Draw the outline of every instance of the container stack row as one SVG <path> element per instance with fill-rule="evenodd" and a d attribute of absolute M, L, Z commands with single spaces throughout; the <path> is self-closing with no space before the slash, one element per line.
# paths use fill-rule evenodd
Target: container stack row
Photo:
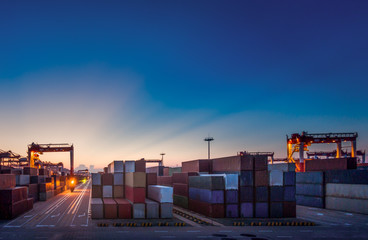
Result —
<path fill-rule="evenodd" d="M 32 209 L 33 207 L 33 198 L 29 198 L 27 191 L 28 191 L 27 187 L 16 187 L 16 176 L 13 174 L 0 174 L 0 219 L 11 219 L 16 217 Z"/>
<path fill-rule="evenodd" d="M 299 172 L 296 174 L 297 188 L 296 196 L 298 205 L 308 206 L 343 211 L 365 214 L 368 214 L 368 170 L 336 170 L 305 172 Z"/>
<path fill-rule="evenodd" d="M 211 217 L 222 218 L 236 218 L 240 217 L 245 218 L 296 217 L 295 180 L 295 165 L 289 164 L 279 164 L 273 167 L 268 164 L 268 160 L 266 155 L 239 155 L 229 157 L 219 158 L 208 160 L 195 160 L 182 163 L 182 173 L 174 173 L 172 177 L 174 192 L 174 204 Z"/>
<path fill-rule="evenodd" d="M 96 173 L 92 174 L 92 198 L 91 202 L 92 218 L 97 219 L 105 218 L 110 219 L 116 218 L 123 219 L 128 219 L 133 218 L 137 219 L 152 218 L 172 218 L 172 188 L 157 185 L 157 172 L 146 173 L 145 162 L 143 159 L 138 161 L 113 161 L 107 168 L 107 173 Z"/>

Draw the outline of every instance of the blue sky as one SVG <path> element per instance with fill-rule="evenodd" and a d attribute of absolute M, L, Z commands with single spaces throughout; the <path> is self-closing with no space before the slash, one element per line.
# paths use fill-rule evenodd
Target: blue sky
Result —
<path fill-rule="evenodd" d="M 359 131 L 358 147 L 366 150 L 368 146 L 367 79 L 368 73 L 367 16 L 368 5 L 366 1 L 90 1 L 0 1 L 0 78 L 2 89 L 0 105 L 4 113 L 0 121 L 0 127 L 5 136 L 0 141 L 0 148 L 25 154 L 27 144 L 31 142 L 67 142 L 76 144 L 76 162 L 102 167 L 114 159 L 158 158 L 160 152 L 166 152 L 167 165 L 175 166 L 184 160 L 206 157 L 206 146 L 202 139 L 209 134 L 214 137 L 212 156 L 230 155 L 244 149 L 251 151 L 274 151 L 278 157 L 286 157 L 285 135 L 305 130 L 310 132 Z M 45 160 L 66 160 L 62 154 L 44 155 Z"/>

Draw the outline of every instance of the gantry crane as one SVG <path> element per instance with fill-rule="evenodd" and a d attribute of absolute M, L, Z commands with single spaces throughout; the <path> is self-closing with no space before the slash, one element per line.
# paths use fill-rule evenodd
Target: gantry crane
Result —
<path fill-rule="evenodd" d="M 297 170 L 300 170 L 298 165 L 304 163 L 304 152 L 308 151 L 308 147 L 312 144 L 336 143 L 337 147 L 336 154 L 336 158 L 342 158 L 342 142 L 351 142 L 351 157 L 356 157 L 357 155 L 356 144 L 356 140 L 358 136 L 358 132 L 342 133 L 318 133 L 310 134 L 307 132 L 303 131 L 302 134 L 295 133 L 290 136 L 286 135 L 287 141 L 287 156 L 288 162 L 292 162 L 296 163 Z M 299 160 L 293 159 L 293 154 L 299 151 Z"/>

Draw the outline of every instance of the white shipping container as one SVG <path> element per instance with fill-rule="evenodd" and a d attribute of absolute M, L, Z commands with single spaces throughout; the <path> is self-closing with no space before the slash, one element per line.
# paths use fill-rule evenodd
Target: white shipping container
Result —
<path fill-rule="evenodd" d="M 109 185 L 104 185 L 103 188 L 103 198 L 112 198 L 113 196 L 113 186 Z"/>
<path fill-rule="evenodd" d="M 149 185 L 148 188 L 148 198 L 149 198 L 156 201 L 160 203 L 173 203 L 173 189 L 174 188 L 165 186 L 157 185 Z"/>
<path fill-rule="evenodd" d="M 283 171 L 279 170 L 272 170 L 270 171 L 269 172 L 269 182 L 270 186 L 283 186 Z"/>
<path fill-rule="evenodd" d="M 102 219 L 103 217 L 103 203 L 102 199 L 98 198 L 91 198 L 91 218 L 94 219 Z"/>
<path fill-rule="evenodd" d="M 30 184 L 30 175 L 16 175 L 16 185 L 21 185 L 19 186 L 26 185 Z"/>
<path fill-rule="evenodd" d="M 341 184 L 330 183 L 326 184 L 326 196 L 337 197 L 343 198 L 362 199 L 368 199 L 368 185 L 360 184 Z"/>
<path fill-rule="evenodd" d="M 141 219 L 146 217 L 145 214 L 145 204 L 143 203 L 133 203 L 132 206 L 133 214 L 133 218 L 136 219 Z"/>
<path fill-rule="evenodd" d="M 92 185 L 100 186 L 101 184 L 101 174 L 97 173 L 92 173 Z"/>
<path fill-rule="evenodd" d="M 331 197 L 327 197 L 325 198 L 326 204 L 326 208 L 329 209 L 342 211 L 358 213 L 363 214 L 368 214 L 368 200 L 356 199 L 343 198 Z"/>

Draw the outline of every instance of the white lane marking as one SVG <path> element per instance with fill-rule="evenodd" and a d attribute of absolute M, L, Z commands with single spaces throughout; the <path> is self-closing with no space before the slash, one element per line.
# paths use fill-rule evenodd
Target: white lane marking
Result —
<path fill-rule="evenodd" d="M 165 233 L 169 231 L 161 230 L 156 230 L 154 231 L 159 233 L 160 232 L 165 232 Z"/>
<path fill-rule="evenodd" d="M 60 216 L 60 213 L 56 214 L 58 215 L 52 215 L 51 218 L 54 218 Z"/>
<path fill-rule="evenodd" d="M 81 217 L 87 216 L 86 215 L 85 211 L 82 215 L 78 215 L 79 219 Z"/>
<path fill-rule="evenodd" d="M 11 226 L 6 225 L 2 227 L 6 228 L 20 228 L 22 226 L 12 226 Z"/>
<path fill-rule="evenodd" d="M 312 230 L 300 230 L 300 232 L 312 232 Z"/>
<path fill-rule="evenodd" d="M 353 225 L 349 223 L 346 223 L 344 225 L 349 226 Z"/>
<path fill-rule="evenodd" d="M 32 215 L 28 215 L 24 216 L 24 218 L 28 218 L 34 216 Z"/>
<path fill-rule="evenodd" d="M 354 214 L 350 213 L 345 213 L 345 215 L 352 216 Z"/>
<path fill-rule="evenodd" d="M 160 238 L 176 238 L 176 236 L 160 236 Z"/>
<path fill-rule="evenodd" d="M 221 230 L 218 232 L 232 232 L 232 230 Z"/>
<path fill-rule="evenodd" d="M 317 215 L 321 216 L 325 215 L 322 213 L 317 213 Z"/>
<path fill-rule="evenodd" d="M 36 225 L 36 227 L 55 227 L 55 225 Z"/>
<path fill-rule="evenodd" d="M 277 238 L 292 238 L 292 236 L 277 236 Z"/>
<path fill-rule="evenodd" d="M 88 211 L 87 211 L 89 215 L 91 212 L 90 206 L 91 206 L 92 191 L 90 189 L 90 194 L 88 206 Z M 88 226 L 89 217 L 87 217 L 86 226 Z M 88 184 L 89 187 L 90 183 L 91 179 L 89 179 Z"/>
<path fill-rule="evenodd" d="M 260 230 L 257 232 L 274 232 L 271 230 Z"/>
<path fill-rule="evenodd" d="M 78 203 L 77 204 L 74 211 L 71 213 L 74 214 L 71 224 L 71 225 L 73 224 L 78 211 L 80 207 L 83 200 L 82 200 L 84 196 L 88 186 L 88 183 L 84 188 L 80 194 Z"/>
<path fill-rule="evenodd" d="M 197 232 L 202 232 L 199 230 L 187 230 L 187 232 L 194 232 L 192 233 Z M 367 225 L 368 225 L 368 224 L 367 223 Z"/>

